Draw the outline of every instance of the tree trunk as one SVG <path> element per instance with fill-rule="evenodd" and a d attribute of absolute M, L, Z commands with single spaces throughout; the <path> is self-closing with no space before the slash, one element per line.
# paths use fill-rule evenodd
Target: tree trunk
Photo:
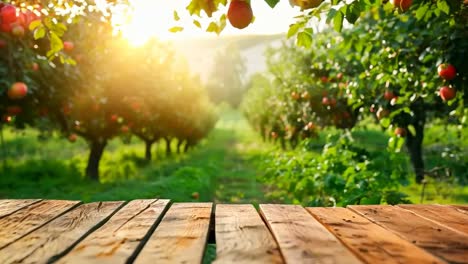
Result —
<path fill-rule="evenodd" d="M 166 155 L 167 157 L 171 156 L 171 142 L 170 138 L 164 138 L 166 145 Z"/>
<path fill-rule="evenodd" d="M 191 142 L 188 140 L 187 140 L 185 145 L 184 148 L 184 152 L 187 153 L 191 146 Z"/>
<path fill-rule="evenodd" d="M 99 140 L 94 140 L 90 141 L 90 152 L 86 169 L 86 176 L 91 179 L 94 180 L 99 181 L 99 164 L 105 147 L 107 143 L 107 141 L 100 142 Z"/>
<path fill-rule="evenodd" d="M 409 152 L 412 166 L 416 175 L 416 182 L 421 183 L 424 179 L 424 175 L 425 167 L 423 158 L 423 154 L 422 145 L 424 137 L 424 129 L 426 116 L 424 108 L 424 103 L 422 99 L 419 99 L 412 104 L 410 108 L 414 114 L 412 125 L 414 126 L 416 134 L 414 136 L 409 132 L 407 133 L 406 146 Z"/>
<path fill-rule="evenodd" d="M 148 140 L 146 141 L 145 142 L 145 158 L 147 161 L 151 161 L 152 159 L 152 151 L 151 153 L 152 146 L 154 142 L 155 141 Z"/>
<path fill-rule="evenodd" d="M 181 153 L 181 149 L 182 145 L 184 142 L 184 140 L 179 140 L 177 146 L 177 154 L 180 154 Z"/>

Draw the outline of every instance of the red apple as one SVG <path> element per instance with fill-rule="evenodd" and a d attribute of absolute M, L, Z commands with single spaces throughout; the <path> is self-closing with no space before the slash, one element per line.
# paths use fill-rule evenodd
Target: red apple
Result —
<path fill-rule="evenodd" d="M 442 78 L 446 80 L 451 80 L 455 78 L 456 76 L 456 69 L 453 65 L 444 63 L 445 64 L 440 64 L 438 67 L 438 75 Z"/>
<path fill-rule="evenodd" d="M 336 77 L 339 81 L 340 80 L 343 78 L 343 73 L 338 73 Z"/>
<path fill-rule="evenodd" d="M 227 17 L 231 25 L 236 28 L 241 29 L 245 28 L 252 22 L 253 16 L 253 12 L 249 2 L 243 0 L 232 0 L 230 3 L 227 15 Z"/>
<path fill-rule="evenodd" d="M 385 100 L 390 101 L 395 97 L 395 95 L 392 91 L 388 90 L 387 89 L 384 93 L 384 96 Z"/>
<path fill-rule="evenodd" d="M 124 133 L 128 133 L 130 130 L 129 126 L 124 125 L 124 126 L 121 127 L 121 131 Z"/>
<path fill-rule="evenodd" d="M 291 92 L 291 96 L 294 100 L 298 100 L 300 97 L 299 93 L 295 92 Z"/>
<path fill-rule="evenodd" d="M 329 81 L 328 77 L 324 76 L 323 75 L 320 79 L 322 83 L 327 83 Z"/>
<path fill-rule="evenodd" d="M 15 82 L 10 88 L 7 93 L 9 98 L 13 100 L 21 99 L 21 98 L 25 97 L 28 91 L 28 88 L 26 84 L 22 82 Z"/>
<path fill-rule="evenodd" d="M 303 92 L 301 96 L 303 98 L 301 99 L 308 100 L 310 99 L 310 95 L 308 91 L 304 91 L 306 92 Z"/>
<path fill-rule="evenodd" d="M 2 49 L 6 47 L 7 46 L 7 42 L 5 40 L 1 39 L 0 40 L 0 49 Z"/>
<path fill-rule="evenodd" d="M 3 24 L 7 24 L 15 22 L 17 17 L 16 14 L 16 8 L 12 5 L 5 5 L 0 11 L 0 15 Z"/>
<path fill-rule="evenodd" d="M 78 136 L 75 134 L 73 133 L 69 135 L 68 140 L 73 143 L 74 142 L 77 140 Z"/>
<path fill-rule="evenodd" d="M 411 6 L 412 4 L 412 0 L 390 0 L 391 4 L 397 7 L 403 11 L 407 11 Z"/>
<path fill-rule="evenodd" d="M 32 63 L 31 67 L 33 71 L 38 71 L 39 69 L 39 64 L 38 64 L 34 62 L 35 63 Z"/>
<path fill-rule="evenodd" d="M 322 100 L 322 104 L 326 106 L 328 106 L 330 103 L 330 101 L 328 97 L 323 97 Z"/>
<path fill-rule="evenodd" d="M 397 127 L 394 132 L 395 135 L 399 137 L 406 137 L 407 133 L 407 130 L 406 129 L 401 127 Z"/>
<path fill-rule="evenodd" d="M 70 41 L 64 41 L 63 44 L 63 50 L 66 52 L 71 52 L 74 48 L 74 43 Z"/>
<path fill-rule="evenodd" d="M 336 106 L 337 102 L 338 101 L 334 98 L 331 98 L 329 104 L 331 108 L 332 106 L 332 108 Z"/>
<path fill-rule="evenodd" d="M 18 24 L 14 25 L 13 24 L 11 31 L 12 35 L 16 37 L 21 38 L 24 36 L 25 32 L 25 31 L 24 27 Z"/>
<path fill-rule="evenodd" d="M 199 193 L 197 192 L 193 192 L 191 196 L 192 196 L 193 199 L 198 200 L 199 198 Z"/>
<path fill-rule="evenodd" d="M 6 123 L 10 123 L 12 121 L 12 117 L 8 115 L 4 115 L 2 118 L 2 120 Z"/>
<path fill-rule="evenodd" d="M 112 116 L 111 114 L 110 120 L 113 122 L 117 122 L 119 118 L 119 116 L 115 114 L 113 114 Z"/>
<path fill-rule="evenodd" d="M 443 101 L 448 101 L 454 99 L 456 95 L 456 90 L 447 86 L 443 86 L 440 90 L 439 92 L 440 96 L 441 97 Z"/>
<path fill-rule="evenodd" d="M 315 8 L 319 6 L 323 1 L 324 0 L 290 0 L 290 4 L 298 6 L 303 10 L 308 9 Z"/>
<path fill-rule="evenodd" d="M 384 118 L 389 116 L 390 115 L 390 111 L 386 109 L 382 108 L 379 108 L 376 114 L 377 119 L 380 120 Z"/>
<path fill-rule="evenodd" d="M 0 31 L 7 33 L 11 32 L 11 30 L 12 28 L 10 23 L 0 23 Z"/>
<path fill-rule="evenodd" d="M 18 115 L 22 113 L 22 108 L 20 106 L 16 106 L 16 105 L 14 106 L 9 106 L 6 108 L 6 112 L 9 114 L 7 115 L 14 116 Z"/>

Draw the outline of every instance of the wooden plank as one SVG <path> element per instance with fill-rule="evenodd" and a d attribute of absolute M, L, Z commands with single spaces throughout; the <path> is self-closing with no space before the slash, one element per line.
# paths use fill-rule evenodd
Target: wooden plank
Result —
<path fill-rule="evenodd" d="M 212 208 L 212 203 L 174 203 L 171 207 L 162 220 L 136 259 L 134 263 L 156 263 L 160 264 L 171 263 L 201 263 L 205 247 L 207 240 Z"/>
<path fill-rule="evenodd" d="M 170 200 L 136 200 L 132 201 L 125 206 L 114 215 L 100 228 L 88 236 L 82 241 L 74 247 L 72 251 L 56 262 L 59 263 L 124 263 L 130 258 L 161 215 L 168 204 Z"/>
<path fill-rule="evenodd" d="M 23 199 L 19 200 L 8 199 L 4 200 L 0 200 L 0 218 L 11 214 L 28 206 L 38 202 L 42 200 L 38 199 Z"/>
<path fill-rule="evenodd" d="M 450 229 L 427 219 L 421 217 L 410 211 L 394 206 L 350 206 L 351 209 L 359 213 L 374 222 L 394 232 L 394 233 L 418 246 L 423 248 L 432 253 L 450 262 L 463 263 L 468 263 L 468 236 Z"/>
<path fill-rule="evenodd" d="M 4 217 L 0 219 L 0 249 L 1 249 L 38 228 L 55 218 L 76 206 L 81 202 L 77 201 L 47 200 L 46 201 L 42 201 L 27 207 L 25 209 Z"/>
<path fill-rule="evenodd" d="M 351 253 L 344 245 L 302 207 L 297 205 L 280 205 L 262 204 L 260 206 L 261 212 L 278 243 L 285 262 L 294 264 L 299 263 L 361 263 L 356 256 Z"/>
<path fill-rule="evenodd" d="M 420 216 L 424 217 L 450 228 L 456 232 L 461 232 L 468 235 L 468 215 L 463 213 L 459 211 L 455 208 L 450 206 L 436 205 L 411 205 L 397 205 L 400 207 L 411 211 L 415 213 Z"/>
<path fill-rule="evenodd" d="M 392 232 L 349 210 L 344 208 L 320 208 L 307 208 L 307 210 L 330 230 L 334 234 L 349 248 L 357 255 L 368 263 L 446 263 L 418 247 L 392 233 Z"/>
<path fill-rule="evenodd" d="M 465 214 L 468 214 L 468 205 L 452 205 L 450 206 L 454 208 L 458 211 Z"/>
<path fill-rule="evenodd" d="M 216 248 L 217 256 L 214 263 L 218 264 L 225 263 L 284 263 L 280 252 L 276 242 L 255 208 L 251 205 L 230 205 L 222 204 L 216 206 Z"/>
<path fill-rule="evenodd" d="M 58 255 L 74 244 L 78 240 L 89 232 L 92 228 L 105 219 L 122 205 L 124 202 L 95 202 L 97 203 L 84 204 L 73 210 L 51 221 L 42 227 L 0 250 L 0 263 L 46 263 L 52 257 Z"/>

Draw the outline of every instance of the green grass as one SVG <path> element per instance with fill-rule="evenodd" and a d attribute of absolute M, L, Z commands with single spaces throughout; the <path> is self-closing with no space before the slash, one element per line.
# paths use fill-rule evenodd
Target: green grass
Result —
<path fill-rule="evenodd" d="M 87 156 L 87 145 L 82 139 L 73 144 L 56 135 L 47 140 L 38 141 L 38 133 L 32 129 L 18 133 L 10 130 L 5 131 L 7 166 L 0 174 L 0 198 L 27 198 L 74 199 L 86 201 L 111 200 L 123 200 L 158 197 L 171 199 L 175 201 L 193 201 L 192 194 L 197 191 L 200 195 L 199 201 L 239 202 L 250 202 L 257 203 L 265 201 L 262 191 L 262 185 L 257 182 L 256 178 L 259 172 L 254 164 L 262 158 L 262 152 L 257 149 L 255 144 L 251 145 L 257 138 L 237 112 L 230 112 L 224 116 L 211 135 L 193 150 L 186 154 L 165 157 L 164 143 L 157 146 L 156 160 L 147 165 L 143 158 L 144 145 L 134 138 L 130 143 L 125 144 L 119 139 L 113 140 L 106 149 L 101 165 L 101 183 L 86 180 L 82 174 Z"/>
<path fill-rule="evenodd" d="M 237 111 L 224 111 L 221 118 L 212 134 L 193 150 L 186 154 L 165 157 L 165 151 L 163 142 L 154 148 L 155 160 L 148 165 L 143 158 L 144 145 L 135 138 L 126 143 L 119 139 L 114 139 L 107 147 L 101 163 L 101 182 L 97 183 L 84 178 L 82 173 L 86 164 L 88 150 L 86 142 L 79 140 L 73 144 L 56 134 L 46 140 L 40 140 L 38 131 L 30 129 L 20 131 L 4 130 L 5 146 L 6 153 L 0 153 L 7 156 L 5 169 L 0 162 L 0 198 L 28 198 L 73 199 L 86 201 L 109 200 L 124 200 L 159 197 L 171 199 L 175 201 L 194 201 L 191 194 L 197 191 L 200 195 L 199 201 L 209 201 L 239 203 L 252 203 L 271 202 L 266 194 L 269 190 L 256 180 L 262 175 L 261 164 L 268 154 L 279 150 L 277 146 L 262 142 L 259 137 L 248 125 L 245 119 Z M 439 149 L 459 144 L 466 150 L 468 143 L 466 137 L 459 139 L 457 130 L 436 124 L 427 130 L 425 144 L 427 168 L 444 165 L 457 169 L 457 173 L 466 171 L 467 156 L 442 158 Z M 426 185 L 424 203 L 468 203 L 468 187 L 444 181 L 435 183 L 431 181 Z M 361 145 L 375 152 L 387 146 L 388 135 L 377 126 L 367 125 L 353 132 L 353 137 Z M 412 202 L 419 203 L 422 190 L 422 185 L 412 184 L 402 188 L 409 195 Z M 326 137 L 326 130 L 313 145 L 312 150 L 319 156 Z M 412 172 L 408 170 L 408 177 L 412 177 Z M 291 152 L 302 151 L 298 149 Z"/>

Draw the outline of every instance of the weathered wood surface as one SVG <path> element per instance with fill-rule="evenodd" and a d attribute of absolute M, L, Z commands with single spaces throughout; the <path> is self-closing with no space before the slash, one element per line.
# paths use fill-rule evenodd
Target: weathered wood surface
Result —
<path fill-rule="evenodd" d="M 129 203 L 112 216 L 103 226 L 91 234 L 73 248 L 71 252 L 60 259 L 57 263 L 124 263 L 133 256 L 142 241 L 157 221 L 170 201 L 168 200 L 134 200 Z"/>
<path fill-rule="evenodd" d="M 345 208 L 308 208 L 306 209 L 323 224 L 356 254 L 368 263 L 444 263 L 444 262 L 380 226 L 373 223 L 369 220 Z"/>
<path fill-rule="evenodd" d="M 58 255 L 63 252 L 77 241 L 99 223 L 105 219 L 123 204 L 123 202 L 96 202 L 94 203 L 84 204 L 51 221 L 42 227 L 0 250 L 0 263 L 45 263 L 54 256 Z"/>
<path fill-rule="evenodd" d="M 40 227 L 63 213 L 69 210 L 80 203 L 79 201 L 70 201 L 46 200 L 31 205 L 10 215 L 0 218 L 0 249 L 4 248 L 4 247 Z"/>
<path fill-rule="evenodd" d="M 450 228 L 455 231 L 468 235 L 468 214 L 465 214 L 459 211 L 455 208 L 450 206 L 434 205 L 399 205 L 399 207 L 412 211 L 418 215 L 429 219 Z"/>
<path fill-rule="evenodd" d="M 286 262 L 294 264 L 299 263 L 361 263 L 361 261 L 353 254 L 334 236 L 302 207 L 297 205 L 260 205 L 261 212 L 274 235 L 279 245 L 282 254 Z"/>
<path fill-rule="evenodd" d="M 465 214 L 468 214 L 468 205 L 452 205 L 450 206 L 457 209 L 457 211 L 458 211 Z"/>
<path fill-rule="evenodd" d="M 394 206 L 378 205 L 380 206 L 350 206 L 348 207 L 374 222 L 384 227 L 410 242 L 450 262 L 459 263 L 468 263 L 468 236 L 452 230 L 443 225 L 438 224 L 430 220 L 423 218 L 408 210 Z"/>
<path fill-rule="evenodd" d="M 3 216 L 9 215 L 15 212 L 35 203 L 41 201 L 40 199 L 34 199 L 14 200 L 11 199 L 7 200 L 0 200 L 0 218 L 5 217 Z"/>
<path fill-rule="evenodd" d="M 282 257 L 276 242 L 255 208 L 251 205 L 232 205 L 222 204 L 216 206 L 216 218 L 215 222 L 216 244 L 216 251 L 217 255 L 214 263 L 218 264 L 225 263 L 283 263 Z"/>
<path fill-rule="evenodd" d="M 160 264 L 169 263 L 201 263 L 205 247 L 207 240 L 212 208 L 212 203 L 175 203 L 170 208 L 157 228 L 136 258 L 135 263 L 156 263 Z"/>

